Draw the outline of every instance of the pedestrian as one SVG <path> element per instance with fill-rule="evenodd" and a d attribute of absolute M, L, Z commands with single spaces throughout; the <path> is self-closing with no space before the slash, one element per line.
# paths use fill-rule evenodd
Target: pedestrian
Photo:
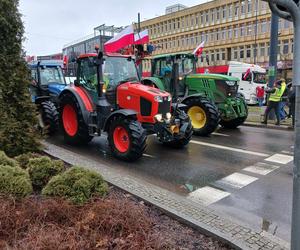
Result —
<path fill-rule="evenodd" d="M 275 110 L 276 118 L 277 120 L 276 125 L 280 125 L 280 108 L 279 104 L 281 100 L 281 98 L 285 90 L 286 86 L 285 80 L 283 79 L 276 81 L 273 88 L 269 90 L 266 90 L 267 93 L 271 93 L 269 98 L 269 102 L 267 106 L 267 108 L 265 112 L 263 124 L 267 124 L 269 114 L 271 110 Z"/>
<path fill-rule="evenodd" d="M 280 109 L 280 119 L 282 120 L 286 119 L 287 114 L 286 113 L 285 107 L 287 106 L 288 100 L 289 87 L 288 85 L 285 89 L 285 90 L 281 98 L 280 105 L 279 103 Z"/>
<path fill-rule="evenodd" d="M 264 86 L 260 87 L 262 86 L 257 86 L 256 89 L 256 94 L 259 107 L 262 107 L 264 102 L 265 92 Z"/>
<path fill-rule="evenodd" d="M 295 124 L 295 89 L 294 87 L 290 87 L 292 88 L 290 89 L 288 97 L 290 106 L 289 113 L 290 116 L 292 116 L 292 125 L 294 128 Z"/>

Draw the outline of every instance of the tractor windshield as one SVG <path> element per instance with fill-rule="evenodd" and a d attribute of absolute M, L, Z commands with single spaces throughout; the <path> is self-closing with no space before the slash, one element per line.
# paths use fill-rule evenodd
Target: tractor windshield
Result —
<path fill-rule="evenodd" d="M 193 73 L 194 69 L 194 58 L 183 56 L 182 56 L 179 61 L 179 75 L 187 75 L 191 73 Z"/>
<path fill-rule="evenodd" d="M 134 61 L 130 58 L 122 57 L 107 57 L 104 63 L 103 72 L 103 76 L 106 87 L 115 87 L 121 83 L 124 82 L 135 82 L 139 81 L 139 77 L 137 71 Z"/>
<path fill-rule="evenodd" d="M 44 66 L 40 68 L 40 79 L 41 85 L 45 85 L 44 86 L 52 83 L 59 84 L 65 84 L 65 82 L 63 74 L 61 67 L 46 67 Z"/>

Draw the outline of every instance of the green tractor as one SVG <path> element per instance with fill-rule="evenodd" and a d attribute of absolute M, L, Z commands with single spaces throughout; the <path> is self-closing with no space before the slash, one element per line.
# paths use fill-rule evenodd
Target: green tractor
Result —
<path fill-rule="evenodd" d="M 155 56 L 152 60 L 152 64 L 151 77 L 145 77 L 142 82 L 146 85 L 151 85 L 171 93 L 173 97 L 174 102 L 180 102 L 187 105 L 187 112 L 191 119 L 194 130 L 194 134 L 204 136 L 208 135 L 217 129 L 218 124 L 226 128 L 235 128 L 244 123 L 248 115 L 248 109 L 244 97 L 238 93 L 238 89 L 239 79 L 234 77 L 218 74 L 196 74 L 196 68 L 197 58 L 193 54 L 185 53 L 172 54 Z"/>

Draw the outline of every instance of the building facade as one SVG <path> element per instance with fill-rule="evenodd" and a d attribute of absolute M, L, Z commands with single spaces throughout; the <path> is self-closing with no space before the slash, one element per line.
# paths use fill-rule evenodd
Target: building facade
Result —
<path fill-rule="evenodd" d="M 223 65 L 227 65 L 229 61 L 238 61 L 248 63 L 256 63 L 268 69 L 269 56 L 270 24 L 271 12 L 267 3 L 260 0 L 216 0 L 147 20 L 141 23 L 141 28 L 149 30 L 150 39 L 152 44 L 156 45 L 157 49 L 154 53 L 154 55 L 169 53 L 184 52 L 192 52 L 202 41 L 206 41 L 202 56 L 198 63 L 198 68 L 206 68 L 213 67 L 216 73 Z M 278 71 L 288 78 L 291 77 L 293 42 L 293 26 L 291 22 L 280 19 L 279 26 L 278 65 Z M 150 65 L 146 62 L 145 71 L 150 70 Z"/>

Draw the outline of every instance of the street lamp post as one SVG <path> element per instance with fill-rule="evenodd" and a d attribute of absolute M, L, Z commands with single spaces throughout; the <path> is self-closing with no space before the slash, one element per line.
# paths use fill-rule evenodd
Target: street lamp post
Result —
<path fill-rule="evenodd" d="M 257 39 L 258 23 L 258 0 L 256 0 L 255 5 L 255 31 L 254 29 L 255 34 L 254 51 L 254 64 L 256 64 L 257 60 Z"/>
<path fill-rule="evenodd" d="M 290 21 L 293 21 L 294 25 L 294 47 L 293 70 L 293 86 L 296 91 L 296 97 L 295 102 L 296 106 L 295 111 L 295 134 L 294 157 L 293 180 L 293 197 L 292 220 L 291 243 L 291 250 L 300 250 L 300 7 L 299 0 L 269 0 L 269 4 L 272 11 L 279 16 Z"/>

